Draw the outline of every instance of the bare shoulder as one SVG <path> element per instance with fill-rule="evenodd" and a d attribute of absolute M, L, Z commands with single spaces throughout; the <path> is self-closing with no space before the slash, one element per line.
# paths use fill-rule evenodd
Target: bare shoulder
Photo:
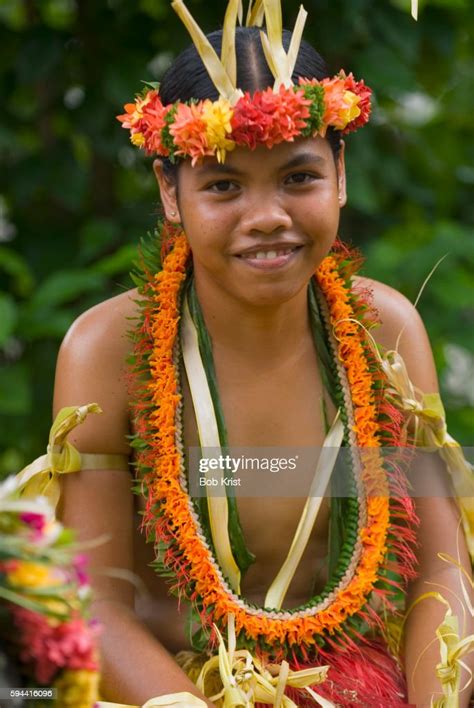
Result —
<path fill-rule="evenodd" d="M 71 347 L 80 355 L 83 350 L 92 346 L 98 355 L 103 350 L 113 356 L 117 349 L 126 342 L 128 332 L 132 326 L 132 320 L 137 314 L 138 309 L 136 304 L 137 294 L 136 290 L 130 290 L 108 299 L 98 304 L 86 311 L 77 318 L 68 331 L 63 342 L 62 349 Z"/>
<path fill-rule="evenodd" d="M 96 305 L 81 315 L 72 325 L 66 335 L 60 349 L 57 362 L 54 397 L 55 413 L 62 407 L 97 402 L 104 412 L 101 416 L 93 417 L 93 423 L 89 418 L 72 436 L 72 440 L 85 452 L 99 452 L 128 453 L 128 445 L 126 441 L 128 431 L 127 360 L 131 346 L 128 334 L 138 313 L 136 290 L 130 290 Z"/>
<path fill-rule="evenodd" d="M 398 350 L 404 359 L 413 382 L 422 390 L 426 392 L 435 392 L 438 388 L 437 377 L 428 335 L 423 321 L 413 303 L 401 293 L 395 289 L 381 282 L 366 277 L 356 277 L 355 282 L 356 288 L 367 289 L 372 293 L 374 306 L 380 319 L 380 325 L 371 331 L 375 339 L 385 350 L 392 350 L 396 348 L 398 342 Z"/>

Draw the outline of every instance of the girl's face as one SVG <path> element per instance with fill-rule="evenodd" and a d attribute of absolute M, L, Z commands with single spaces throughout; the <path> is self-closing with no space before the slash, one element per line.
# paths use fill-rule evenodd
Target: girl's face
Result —
<path fill-rule="evenodd" d="M 255 151 L 240 147 L 227 154 L 223 166 L 210 157 L 193 166 L 188 159 L 179 168 L 177 185 L 170 183 L 163 175 L 161 162 L 155 161 L 155 170 L 167 219 L 182 224 L 192 250 L 196 283 L 201 296 L 229 296 L 243 304 L 255 306 L 276 306 L 293 298 L 306 286 L 317 267 L 328 252 L 337 234 L 340 208 L 346 202 L 343 144 L 336 166 L 329 143 L 324 139 L 317 137 L 282 143 L 270 149 L 260 145 Z"/>

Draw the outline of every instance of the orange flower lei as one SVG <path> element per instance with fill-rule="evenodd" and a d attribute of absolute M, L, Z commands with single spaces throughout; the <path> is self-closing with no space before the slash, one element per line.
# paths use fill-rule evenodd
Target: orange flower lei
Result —
<path fill-rule="evenodd" d="M 148 365 L 151 376 L 141 392 L 149 396 L 151 407 L 146 403 L 136 407 L 138 436 L 147 442 L 139 454 L 139 464 L 145 471 L 145 482 L 148 487 L 148 505 L 143 524 L 158 543 L 167 548 L 162 555 L 163 566 L 176 574 L 175 590 L 199 606 L 202 622 L 212 628 L 213 621 L 225 626 L 229 612 L 234 615 L 236 633 L 256 642 L 263 641 L 266 646 L 312 646 L 344 629 L 343 624 L 358 612 L 370 623 L 379 621 L 367 603 L 370 593 L 377 588 L 383 600 L 385 591 L 379 581 L 386 559 L 390 520 L 389 484 L 379 451 L 383 434 L 378 418 L 374 382 L 363 340 L 363 329 L 358 326 L 350 289 L 339 272 L 337 259 L 330 254 L 317 269 L 316 277 L 327 304 L 330 322 L 338 342 L 338 358 L 346 373 L 352 400 L 354 424 L 351 433 L 354 442 L 362 451 L 362 479 L 366 501 L 366 516 L 359 533 L 359 553 L 349 579 L 321 608 L 314 611 L 291 612 L 258 610 L 233 593 L 225 581 L 205 539 L 188 493 L 182 471 L 182 453 L 177 442 L 181 402 L 176 351 L 180 310 L 180 292 L 185 280 L 190 251 L 184 234 L 178 232 L 173 247 L 164 260 L 163 269 L 150 279 L 143 293 L 150 298 L 150 309 L 143 327 L 153 343 Z M 414 572 L 406 559 L 405 578 Z M 146 344 L 137 359 L 146 355 L 150 344 Z M 403 549 L 409 554 L 410 537 Z M 342 635 L 350 639 L 350 629 Z"/>

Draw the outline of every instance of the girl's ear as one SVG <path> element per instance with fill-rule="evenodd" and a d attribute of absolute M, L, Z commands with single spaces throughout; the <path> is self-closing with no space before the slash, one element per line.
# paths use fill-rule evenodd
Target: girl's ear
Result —
<path fill-rule="evenodd" d="M 339 206 L 342 207 L 346 204 L 347 200 L 346 182 L 345 159 L 345 143 L 341 138 L 340 143 L 340 148 L 339 153 L 337 159 L 337 169 L 338 191 L 338 196 Z"/>
<path fill-rule="evenodd" d="M 170 179 L 165 174 L 163 166 L 163 161 L 156 158 L 153 164 L 153 168 L 159 188 L 161 200 L 167 220 L 176 223 L 181 223 L 181 216 L 180 218 L 177 196 L 177 185 L 175 181 Z"/>

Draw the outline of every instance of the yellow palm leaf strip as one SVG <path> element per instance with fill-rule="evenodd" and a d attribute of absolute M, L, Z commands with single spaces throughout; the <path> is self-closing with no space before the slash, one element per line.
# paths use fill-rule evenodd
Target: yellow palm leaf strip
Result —
<path fill-rule="evenodd" d="M 46 454 L 36 459 L 16 475 L 18 487 L 21 491 L 21 495 L 27 498 L 33 498 L 39 495 L 46 496 L 54 510 L 56 507 L 60 497 L 59 475 L 79 471 L 81 467 L 81 456 L 78 450 L 66 440 L 68 434 L 77 426 L 83 423 L 87 416 L 91 413 L 102 413 L 101 408 L 95 403 L 85 405 L 65 407 L 60 410 L 52 425 Z"/>
<path fill-rule="evenodd" d="M 204 708 L 207 704 L 201 699 L 187 692 L 177 692 L 179 693 L 168 694 L 150 699 L 140 708 L 164 708 L 168 707 L 173 708 Z"/>
<path fill-rule="evenodd" d="M 127 704 L 120 704 L 113 702 L 103 701 L 99 701 L 94 705 L 98 708 L 160 708 L 164 707 L 181 708 L 206 708 L 207 704 L 202 700 L 188 692 L 180 692 L 169 694 L 149 699 L 146 703 L 141 706 L 134 706 Z"/>
<path fill-rule="evenodd" d="M 416 414 L 421 420 L 421 427 L 418 444 L 437 449 L 446 466 L 451 478 L 459 507 L 468 547 L 471 558 L 474 562 L 474 466 L 465 459 L 461 445 L 448 433 L 444 409 L 439 393 L 423 394 L 421 408 Z"/>
<path fill-rule="evenodd" d="M 261 30 L 260 34 L 264 55 L 271 72 L 275 79 L 273 90 L 276 91 L 276 88 L 280 83 L 277 78 L 279 74 L 278 66 L 273 55 L 271 47 L 267 35 Z"/>
<path fill-rule="evenodd" d="M 81 470 L 118 470 L 129 471 L 129 456 L 122 454 L 96 453 L 81 453 Z"/>
<path fill-rule="evenodd" d="M 411 0 L 411 14 L 414 20 L 417 21 L 418 17 L 418 0 Z"/>
<path fill-rule="evenodd" d="M 242 26 L 243 18 L 243 5 L 242 0 L 239 0 L 238 11 L 238 17 L 239 25 Z"/>
<path fill-rule="evenodd" d="M 422 394 L 416 390 L 409 376 L 404 360 L 397 351 L 391 350 L 379 359 L 391 387 L 390 393 L 396 395 L 395 404 L 415 419 L 415 438 L 417 446 L 437 450 L 442 458 L 451 477 L 461 515 L 471 560 L 474 560 L 474 467 L 465 459 L 461 445 L 448 433 L 444 408 L 439 393 Z"/>
<path fill-rule="evenodd" d="M 474 651 L 474 634 L 460 638 L 458 617 L 452 613 L 451 605 L 442 594 L 437 591 L 428 591 L 417 598 L 410 606 L 404 615 L 400 635 L 400 642 L 403 635 L 402 631 L 413 609 L 422 602 L 430 598 L 435 599 L 446 607 L 445 617 L 436 630 L 436 636 L 439 642 L 440 660 L 436 667 L 436 675 L 440 682 L 444 695 L 432 703 L 433 708 L 458 708 L 460 694 L 470 683 L 472 679 L 472 671 L 461 659 Z M 464 688 L 460 690 L 461 666 L 469 672 L 468 682 Z M 419 655 L 412 672 L 412 681 L 422 658 L 433 642 L 430 642 Z"/>
<path fill-rule="evenodd" d="M 220 444 L 218 427 L 213 404 L 206 376 L 199 349 L 197 332 L 189 311 L 189 307 L 185 298 L 183 305 L 182 340 L 183 359 L 189 383 L 196 419 L 201 447 L 214 449 L 220 452 Z M 224 488 L 219 480 L 223 479 L 223 469 L 215 470 L 219 483 L 216 496 L 206 488 L 211 533 L 217 559 L 222 571 L 235 591 L 240 592 L 240 572 L 233 554 L 228 529 L 228 510 L 227 497 L 221 492 Z"/>
<path fill-rule="evenodd" d="M 280 0 L 264 0 L 266 27 L 267 33 L 261 32 L 260 35 L 265 56 L 270 69 L 275 79 L 274 90 L 277 91 L 282 83 L 287 89 L 291 84 L 291 77 L 287 77 L 287 56 L 282 43 L 282 17 Z"/>
<path fill-rule="evenodd" d="M 284 691 L 287 684 L 288 675 L 290 670 L 288 662 L 285 659 L 281 664 L 277 683 L 276 688 L 274 703 L 275 708 L 281 708 L 283 697 Z"/>
<path fill-rule="evenodd" d="M 262 45 L 267 62 L 275 79 L 274 91 L 278 90 L 281 85 L 288 89 L 293 83 L 291 79 L 301 42 L 302 35 L 307 14 L 302 5 L 300 8 L 287 55 L 283 46 L 282 36 L 283 30 L 280 0 L 264 0 L 264 4 L 267 34 L 261 32 Z"/>
<path fill-rule="evenodd" d="M 246 26 L 249 27 L 256 26 L 261 27 L 263 23 L 264 17 L 264 5 L 263 0 L 254 0 L 256 1 L 250 0 L 246 20 Z"/>
<path fill-rule="evenodd" d="M 216 625 L 214 625 L 214 629 L 218 638 L 219 643 L 218 654 L 218 663 L 220 676 L 223 686 L 224 707 L 228 708 L 239 708 L 247 705 L 246 696 L 239 687 L 233 673 L 233 663 L 227 651 L 224 640 Z M 218 697 L 214 696 L 210 700 L 216 701 Z"/>
<path fill-rule="evenodd" d="M 339 450 L 343 440 L 344 430 L 338 411 L 333 423 L 324 441 L 320 456 L 316 468 L 306 503 L 288 554 L 281 568 L 266 594 L 264 606 L 268 608 L 277 609 L 281 608 L 289 586 L 293 578 L 305 550 L 322 503 L 323 497 L 336 462 Z"/>
<path fill-rule="evenodd" d="M 332 702 L 318 694 L 312 689 L 310 687 L 306 687 L 306 691 L 314 700 L 316 704 L 323 708 L 336 708 L 336 704 Z"/>
<path fill-rule="evenodd" d="M 230 0 L 227 9 L 225 16 L 222 35 L 221 62 L 233 86 L 236 87 L 237 83 L 237 69 L 235 43 L 235 36 L 236 24 L 238 15 L 242 8 L 241 4 L 241 0 Z"/>
<path fill-rule="evenodd" d="M 308 13 L 307 13 L 301 4 L 292 35 L 287 57 L 288 65 L 288 73 L 291 80 L 291 78 L 293 73 L 300 47 L 304 28 Z"/>
<path fill-rule="evenodd" d="M 191 37 L 201 59 L 210 77 L 220 96 L 228 99 L 233 105 L 242 94 L 233 83 L 216 52 L 184 4 L 182 0 L 174 0 L 171 4 L 188 31 Z"/>

